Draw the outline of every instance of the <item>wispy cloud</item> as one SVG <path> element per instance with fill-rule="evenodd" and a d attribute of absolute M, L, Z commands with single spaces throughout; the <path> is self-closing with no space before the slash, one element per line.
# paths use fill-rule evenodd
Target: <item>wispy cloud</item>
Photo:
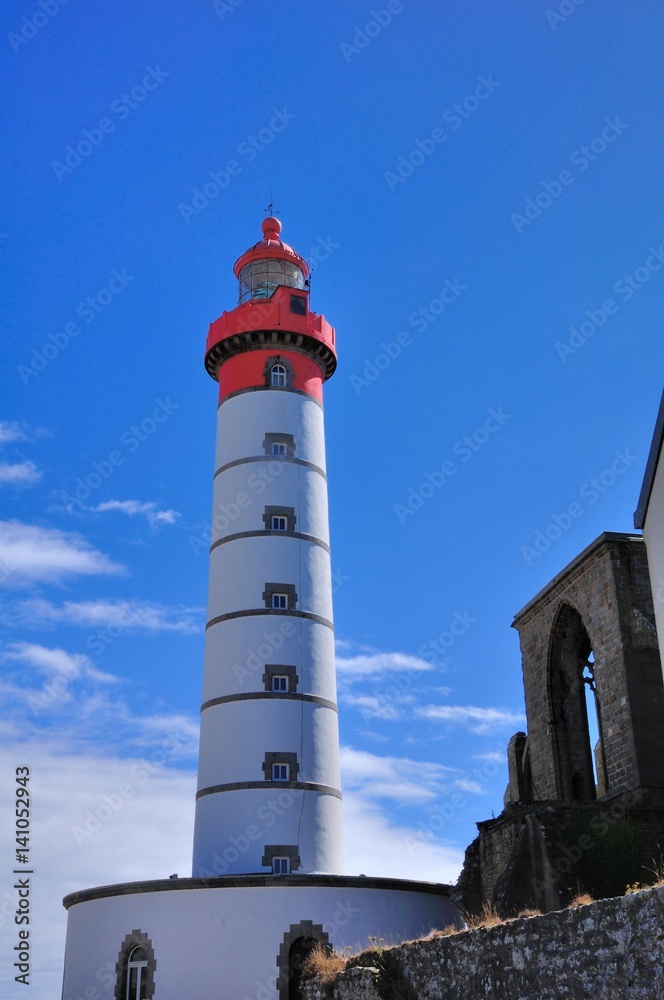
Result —
<path fill-rule="evenodd" d="M 432 671 L 432 664 L 418 657 L 398 652 L 374 652 L 372 653 L 364 653 L 353 656 L 336 656 L 336 663 L 337 669 L 340 674 L 349 678 L 382 675 L 388 672 Z"/>
<path fill-rule="evenodd" d="M 429 705 L 414 710 L 419 717 L 461 726 L 477 734 L 488 734 L 508 726 L 519 724 L 525 722 L 525 716 L 521 713 L 506 709 L 492 707 L 486 708 L 474 706 L 442 705 Z"/>
<path fill-rule="evenodd" d="M 27 524 L 18 520 L 0 521 L 0 586 L 23 586 L 28 583 L 39 582 L 57 582 L 69 577 L 84 575 L 99 575 L 123 572 L 123 567 L 114 563 L 77 534 L 50 528 Z"/>
<path fill-rule="evenodd" d="M 32 667 L 50 677 L 58 674 L 62 674 L 71 679 L 83 676 L 105 683 L 116 683 L 116 677 L 96 669 L 87 655 L 78 653 L 70 653 L 60 648 L 51 648 L 38 644 L 23 642 L 10 643 L 2 654 L 4 659 Z"/>
<path fill-rule="evenodd" d="M 126 630 L 143 630 L 151 632 L 174 632 L 188 635 L 200 631 L 204 618 L 204 608 L 197 608 L 180 606 L 170 607 L 154 603 L 126 600 L 66 601 L 59 605 L 43 599 L 32 599 L 16 602 L 16 620 L 40 626 L 58 623 L 72 624 L 84 627 L 101 627 L 116 626 Z"/>
<path fill-rule="evenodd" d="M 0 421 L 0 446 L 18 441 L 28 440 L 28 436 L 26 432 L 18 422 L 6 421 Z"/>
<path fill-rule="evenodd" d="M 0 463 L 0 484 L 13 485 L 31 485 L 39 481 L 42 477 L 42 473 L 32 461 L 27 460 L 19 463 Z"/>
<path fill-rule="evenodd" d="M 357 792 L 346 791 L 343 800 L 346 858 L 346 868 L 350 873 L 448 883 L 455 883 L 464 860 L 464 852 L 457 847 L 439 843 L 433 834 L 428 838 L 423 838 L 419 829 L 396 824 L 384 814 L 378 803 Z"/>
<path fill-rule="evenodd" d="M 89 508 L 91 511 L 100 513 L 107 512 L 120 512 L 132 517 L 138 515 L 144 516 L 151 528 L 166 524 L 174 524 L 181 514 L 172 509 L 160 509 L 155 501 L 121 500 L 109 500 Z"/>
<path fill-rule="evenodd" d="M 400 696 L 399 705 L 394 700 L 380 695 L 363 695 L 341 694 L 340 701 L 347 705 L 359 709 L 362 715 L 366 720 L 379 719 L 393 721 L 402 717 L 401 705 L 406 701 L 413 701 L 412 697 L 408 698 L 405 694 Z"/>
<path fill-rule="evenodd" d="M 455 773 L 455 769 L 439 764 L 389 756 L 380 756 L 346 746 L 341 748 L 342 781 L 344 788 L 359 790 L 369 798 L 390 799 L 403 803 L 420 803 L 430 801 L 449 786 L 451 776 Z"/>

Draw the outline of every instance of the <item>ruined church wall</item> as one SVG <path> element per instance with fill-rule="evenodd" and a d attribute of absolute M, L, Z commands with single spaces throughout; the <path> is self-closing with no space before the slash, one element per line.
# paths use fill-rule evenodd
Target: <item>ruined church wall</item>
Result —
<path fill-rule="evenodd" d="M 306 1000 L 378 1000 L 397 995 L 406 1000 L 474 1000 L 481 996 L 491 996 L 495 1000 L 553 1000 L 563 995 L 571 1000 L 592 996 L 604 1000 L 648 1000 L 664 994 L 664 886 L 576 908 L 549 913 L 543 916 L 516 919 L 497 926 L 403 945 L 382 954 L 367 953 L 357 960 L 358 967 L 341 973 L 328 993 L 314 983 L 308 984 L 303 995 Z"/>

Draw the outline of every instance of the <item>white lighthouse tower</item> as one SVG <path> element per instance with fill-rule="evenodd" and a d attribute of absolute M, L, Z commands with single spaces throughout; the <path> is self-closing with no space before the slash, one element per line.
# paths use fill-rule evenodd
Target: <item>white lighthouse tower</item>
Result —
<path fill-rule="evenodd" d="M 240 283 L 239 304 L 210 325 L 205 362 L 219 386 L 209 591 L 192 877 L 172 877 L 84 889 L 64 898 L 68 914 L 63 1000 L 301 1000 L 301 960 L 316 944 L 341 951 L 366 943 L 371 936 L 395 943 L 459 921 L 446 884 L 343 874 L 341 803 L 322 396 L 322 385 L 336 367 L 335 334 L 324 318 L 310 311 L 306 261 L 280 239 L 281 224 L 271 216 L 263 222 L 263 239 L 244 253 L 234 265 Z"/>
<path fill-rule="evenodd" d="M 269 217 L 262 223 L 263 239 L 244 253 L 233 267 L 239 282 L 239 305 L 210 325 L 205 362 L 208 371 L 219 383 L 209 588 L 193 868 L 193 876 L 257 872 L 341 872 L 343 868 L 341 804 L 322 385 L 336 367 L 333 327 L 309 309 L 306 261 L 280 239 L 281 223 Z M 268 843 L 254 833 L 271 818 Z"/>

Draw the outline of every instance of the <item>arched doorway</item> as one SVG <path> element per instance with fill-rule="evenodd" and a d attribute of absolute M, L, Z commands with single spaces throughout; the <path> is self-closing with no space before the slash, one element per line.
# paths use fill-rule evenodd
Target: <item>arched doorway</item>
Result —
<path fill-rule="evenodd" d="M 300 937 L 294 941 L 290 948 L 289 953 L 288 965 L 289 971 L 289 979 L 288 1000 L 302 1000 L 302 989 L 301 974 L 302 966 L 304 962 L 318 942 L 314 939 L 309 937 Z"/>
<path fill-rule="evenodd" d="M 284 936 L 277 960 L 279 975 L 277 982 L 277 986 L 279 993 L 279 1000 L 302 1000 L 302 987 L 301 970 L 303 962 L 317 944 L 321 944 L 326 950 L 330 948 L 329 936 L 323 929 L 322 924 L 315 924 L 308 920 L 304 920 L 299 923 L 291 925 L 289 930 Z"/>

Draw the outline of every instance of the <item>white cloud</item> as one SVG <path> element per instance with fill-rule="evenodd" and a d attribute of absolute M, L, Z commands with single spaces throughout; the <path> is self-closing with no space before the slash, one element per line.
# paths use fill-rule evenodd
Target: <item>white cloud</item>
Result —
<path fill-rule="evenodd" d="M 0 421 L 0 446 L 17 441 L 26 440 L 27 435 L 18 422 L 4 421 Z"/>
<path fill-rule="evenodd" d="M 439 705 L 430 705 L 416 709 L 416 714 L 420 717 L 462 726 L 477 734 L 487 734 L 507 726 L 519 724 L 525 721 L 525 715 L 511 710 L 496 708 L 485 708 L 473 706 Z"/>
<path fill-rule="evenodd" d="M 344 656 L 336 656 L 336 662 L 337 670 L 342 677 L 364 677 L 394 672 L 405 673 L 431 671 L 433 665 L 418 657 L 398 652 L 376 652 L 348 657 Z"/>
<path fill-rule="evenodd" d="M 174 632 L 182 634 L 193 634 L 201 630 L 204 614 L 204 608 L 172 607 L 138 601 L 124 600 L 66 601 L 60 606 L 43 599 L 19 601 L 16 606 L 17 618 L 32 624 L 63 623 L 91 627 L 104 627 L 113 626 L 126 630 L 134 629 L 156 632 Z"/>
<path fill-rule="evenodd" d="M 59 740 L 24 741 L 8 750 L 0 747 L 0 772 L 7 777 L 21 764 L 31 767 L 30 789 L 34 805 L 31 845 L 35 865 L 31 943 L 33 951 L 31 996 L 38 998 L 61 996 L 66 914 L 61 902 L 65 894 L 93 886 L 167 877 L 171 874 L 190 875 L 195 782 L 195 773 L 137 757 L 123 759 L 98 752 L 84 754 Z M 0 977 L 3 983 L 13 984 L 11 925 L 7 921 L 2 932 L 3 947 L 0 951 Z M 0 784 L 0 827 L 11 830 L 14 813 L 13 785 L 8 779 Z M 0 862 L 3 872 L 11 872 L 15 866 L 10 838 L 4 837 L 0 846 Z M 123 797 L 118 791 L 121 786 L 132 793 Z M 103 822 L 95 816 L 99 809 Z"/>
<path fill-rule="evenodd" d="M 0 463 L 0 483 L 14 485 L 30 485 L 39 481 L 42 475 L 42 473 L 33 462 L 28 460 L 18 463 Z"/>
<path fill-rule="evenodd" d="M 60 648 L 51 648 L 38 644 L 23 642 L 10 643 L 3 653 L 3 657 L 7 660 L 20 663 L 34 667 L 49 676 L 61 674 L 70 679 L 78 678 L 83 676 L 105 683 L 115 683 L 116 679 L 114 676 L 96 669 L 87 655 L 78 653 L 69 653 Z"/>
<path fill-rule="evenodd" d="M 365 720 L 376 719 L 388 720 L 392 721 L 401 718 L 401 713 L 395 704 L 393 699 L 384 696 L 356 695 L 344 694 L 339 697 L 343 703 L 359 709 Z M 406 696 L 400 696 L 400 702 L 404 701 Z"/>
<path fill-rule="evenodd" d="M 433 800 L 438 794 L 449 786 L 450 775 L 454 773 L 454 769 L 438 764 L 388 756 L 380 756 L 346 746 L 341 748 L 342 784 L 344 788 L 360 791 L 368 798 L 389 799 L 403 803 L 420 803 Z"/>
<path fill-rule="evenodd" d="M 40 645 L 23 642 L 11 643 L 3 654 L 6 659 L 24 663 L 36 667 L 49 674 L 60 672 L 73 677 L 78 676 L 82 670 L 90 665 L 90 659 L 85 654 L 71 654 L 59 648 L 48 648 Z"/>
<path fill-rule="evenodd" d="M 96 506 L 88 509 L 95 512 L 102 512 L 115 511 L 123 513 L 129 516 L 141 515 L 145 516 L 151 528 L 164 524 L 173 524 L 180 515 L 177 511 L 170 509 L 165 510 L 159 509 L 156 502 L 143 502 L 135 500 L 111 500 L 100 503 Z"/>
<path fill-rule="evenodd" d="M 57 582 L 67 577 L 82 575 L 96 575 L 122 572 L 123 568 L 95 549 L 77 534 L 34 525 L 29 525 L 17 520 L 0 521 L 0 585 L 21 586 L 33 582 Z"/>
<path fill-rule="evenodd" d="M 407 826 L 391 824 L 376 803 L 367 800 L 364 795 L 353 792 L 345 792 L 343 802 L 345 837 L 346 869 L 349 873 L 447 883 L 455 883 L 464 861 L 464 852 L 458 848 L 437 842 L 434 832 L 426 830 L 424 836 L 422 831 Z"/>

